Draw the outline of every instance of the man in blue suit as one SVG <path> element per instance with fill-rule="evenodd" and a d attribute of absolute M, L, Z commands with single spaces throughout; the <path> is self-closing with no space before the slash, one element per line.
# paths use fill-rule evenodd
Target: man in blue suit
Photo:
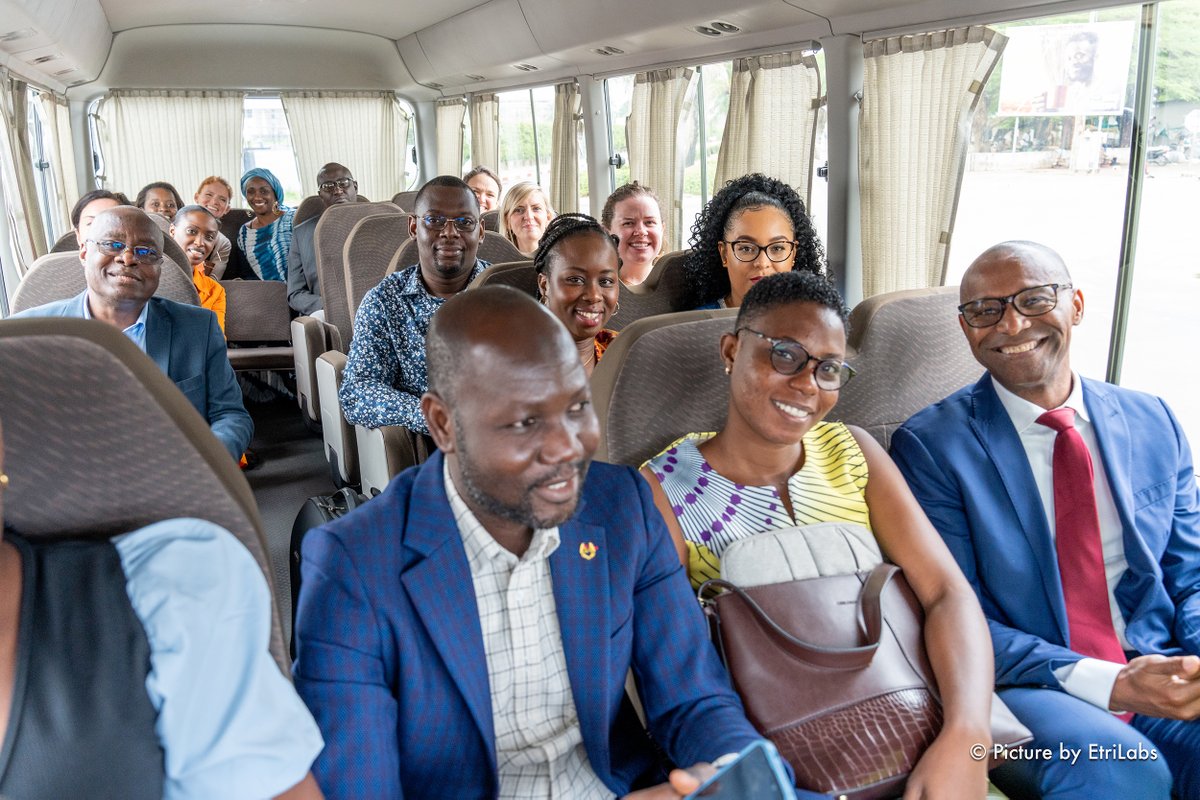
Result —
<path fill-rule="evenodd" d="M 207 422 L 215 435 L 237 460 L 250 442 L 254 424 L 245 409 L 216 316 L 212 311 L 153 296 L 158 286 L 162 265 L 163 233 L 140 209 L 124 206 L 106 210 L 97 216 L 79 252 L 89 288 L 74 298 L 30 309 L 15 316 L 36 317 L 72 317 L 101 320 L 125 332 L 173 381 Z"/>
<path fill-rule="evenodd" d="M 1184 433 L 1166 405 L 1156 397 L 1079 377 L 1069 366 L 1070 332 L 1083 318 L 1084 302 L 1059 256 L 1047 247 L 1029 242 L 1007 242 L 987 250 L 969 267 L 961 283 L 960 323 L 977 360 L 988 370 L 979 382 L 914 415 L 892 438 L 892 456 L 979 595 L 992 632 L 999 694 L 1036 736 L 1024 753 L 993 773 L 993 780 L 1013 797 L 1093 798 L 1108 797 L 1168 798 L 1200 795 L 1200 588 L 1200 509 L 1193 463 Z M 1073 473 L 1071 458 L 1087 468 Z"/>
<path fill-rule="evenodd" d="M 431 322 L 427 345 L 429 386 L 421 407 L 440 452 L 394 479 L 385 492 L 346 517 L 310 532 L 304 540 L 296 631 L 295 685 L 316 718 L 327 743 L 314 773 L 328 798 L 607 798 L 667 780 L 635 795 L 641 798 L 675 798 L 695 789 L 706 764 L 759 740 L 730 687 L 647 486 L 634 469 L 589 462 L 600 438 L 586 375 L 566 329 L 532 299 L 506 287 L 484 287 L 449 299 Z M 624 691 L 631 667 L 648 720 L 648 737 Z M 663 773 L 659 747 L 675 764 L 701 769 Z"/>

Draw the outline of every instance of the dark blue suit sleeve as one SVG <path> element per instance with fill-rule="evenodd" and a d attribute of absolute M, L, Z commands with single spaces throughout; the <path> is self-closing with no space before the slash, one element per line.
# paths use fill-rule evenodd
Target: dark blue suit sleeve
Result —
<path fill-rule="evenodd" d="M 1161 562 L 1164 586 L 1176 606 L 1173 634 L 1187 652 L 1200 656 L 1200 497 L 1194 465 L 1186 436 L 1169 408 L 1163 403 L 1163 409 L 1170 422 L 1179 453 L 1176 478 L 1174 512 L 1169 540 Z"/>
<path fill-rule="evenodd" d="M 214 314 L 208 313 L 206 317 L 208 322 L 206 354 L 206 415 L 212 431 L 235 459 L 239 459 L 249 444 L 254 430 L 253 421 L 244 406 L 241 391 L 228 358 L 226 342 Z"/>
<path fill-rule="evenodd" d="M 326 744 L 312 770 L 326 798 L 401 798 L 398 729 L 398 704 L 388 683 L 382 650 L 381 625 L 366 591 L 365 585 L 342 541 L 321 527 L 306 534 L 302 549 L 302 580 L 297 609 L 295 636 L 297 657 L 294 667 L 295 687 L 315 717 Z"/>
<path fill-rule="evenodd" d="M 892 436 L 890 454 L 925 513 L 944 540 L 979 599 L 987 620 L 993 644 L 997 686 L 1034 685 L 1060 687 L 1053 673 L 1057 668 L 1080 660 L 1081 656 L 1063 647 L 1017 629 L 1007 623 L 1006 615 L 992 597 L 986 585 L 986 575 L 981 575 L 972 540 L 971 522 L 963 487 L 945 471 L 921 439 L 908 428 L 902 427 Z"/>

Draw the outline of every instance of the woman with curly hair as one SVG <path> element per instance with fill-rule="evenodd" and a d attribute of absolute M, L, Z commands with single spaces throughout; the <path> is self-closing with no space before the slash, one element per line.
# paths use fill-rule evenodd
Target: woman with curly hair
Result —
<path fill-rule="evenodd" d="M 744 296 L 755 283 L 768 275 L 795 270 L 824 275 L 825 254 L 799 195 L 790 185 L 760 173 L 754 173 L 730 181 L 707 203 L 692 229 L 691 250 L 684 268 L 692 294 L 692 308 L 739 308 Z"/>

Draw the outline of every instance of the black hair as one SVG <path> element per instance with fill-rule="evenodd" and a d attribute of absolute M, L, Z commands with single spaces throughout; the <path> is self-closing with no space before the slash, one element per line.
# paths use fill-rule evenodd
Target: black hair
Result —
<path fill-rule="evenodd" d="M 207 214 L 215 220 L 220 221 L 208 208 L 198 204 L 189 204 L 178 209 L 178 210 L 172 221 L 172 225 L 177 225 L 186 216 L 191 213 L 202 212 Z"/>
<path fill-rule="evenodd" d="M 555 217 L 547 226 L 540 240 L 533 258 L 533 264 L 537 275 L 546 274 L 548 270 L 548 263 L 552 250 L 561 242 L 573 236 L 583 234 L 593 234 L 601 237 L 617 251 L 617 238 L 609 234 L 595 218 L 581 213 L 564 213 Z M 618 269 L 621 261 L 618 255 Z"/>
<path fill-rule="evenodd" d="M 467 193 L 476 207 L 476 215 L 478 215 L 478 201 L 470 187 L 461 179 L 451 175 L 441 175 L 433 178 L 426 182 L 419 190 L 414 200 L 413 211 L 420 209 L 428 189 L 439 187 L 457 189 Z"/>
<path fill-rule="evenodd" d="M 96 189 L 83 194 L 73 207 L 70 214 L 70 218 L 73 229 L 78 230 L 83 210 L 89 204 L 98 199 L 111 199 L 122 205 L 130 205 L 130 201 L 123 193 L 102 189 Z"/>
<path fill-rule="evenodd" d="M 829 279 L 823 275 L 802 271 L 792 271 L 770 275 L 754 284 L 742 300 L 736 320 L 735 329 L 740 328 L 774 308 L 801 302 L 810 302 L 831 310 L 838 316 L 847 332 L 849 312 L 840 294 Z"/>
<path fill-rule="evenodd" d="M 690 245 L 691 250 L 684 265 L 684 271 L 691 294 L 692 307 L 714 302 L 726 296 L 731 288 L 727 270 L 722 263 L 718 248 L 732 219 L 745 210 L 768 206 L 778 208 L 791 219 L 796 246 L 793 270 L 824 275 L 825 253 L 798 193 L 787 183 L 760 173 L 752 173 L 730 181 L 715 194 L 701 212 L 692 228 Z"/>
<path fill-rule="evenodd" d="M 179 193 L 170 183 L 163 181 L 156 181 L 148 184 L 141 189 L 137 195 L 134 205 L 140 209 L 144 209 L 148 192 L 155 189 L 160 189 L 169 191 L 172 195 L 175 201 L 177 209 L 184 205 L 183 201 Z"/>

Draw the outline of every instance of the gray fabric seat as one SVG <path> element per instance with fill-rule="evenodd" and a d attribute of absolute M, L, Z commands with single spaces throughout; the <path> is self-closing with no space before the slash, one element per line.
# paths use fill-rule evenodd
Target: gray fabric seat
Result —
<path fill-rule="evenodd" d="M 984 370 L 973 356 L 957 321 L 958 286 L 888 292 L 865 300 L 854 308 L 850 318 L 850 362 L 859 374 L 841 390 L 838 402 L 827 418 L 861 426 L 887 449 L 894 431 L 911 415 L 962 387 L 977 380 Z"/>
<path fill-rule="evenodd" d="M 402 191 L 393 196 L 391 202 L 410 213 L 415 209 L 415 201 L 418 191 Z"/>
<path fill-rule="evenodd" d="M 375 286 L 386 276 L 388 267 L 394 257 L 410 239 L 409 232 L 409 219 L 407 215 L 389 212 L 365 217 L 358 221 L 350 231 L 343 249 L 344 276 L 348 306 L 356 312 L 366 293 Z"/>
<path fill-rule="evenodd" d="M 495 209 L 481 214 L 481 221 L 486 231 L 494 232 L 498 232 L 499 228 L 499 211 Z"/>
<path fill-rule="evenodd" d="M 84 268 L 76 251 L 59 253 L 50 253 L 35 260 L 17 288 L 12 300 L 12 312 L 16 313 L 48 303 L 73 297 L 87 288 Z M 187 274 L 169 258 L 164 258 L 161 270 L 157 296 L 192 305 L 199 305 L 199 298 L 189 270 Z"/>
<path fill-rule="evenodd" d="M 249 209 L 231 208 L 220 219 L 220 232 L 223 234 L 236 246 L 238 233 L 239 229 L 247 222 L 255 216 Z"/>
<path fill-rule="evenodd" d="M 220 282 L 226 293 L 226 308 L 225 331 L 227 342 L 244 346 L 228 348 L 229 361 L 236 371 L 265 370 L 292 370 L 294 354 L 292 346 L 278 344 L 290 340 L 290 314 L 286 298 L 286 284 L 279 281 L 258 281 L 232 280 Z"/>
<path fill-rule="evenodd" d="M 517 289 L 536 298 L 538 293 L 537 276 L 531 260 L 524 260 L 507 263 L 494 264 L 486 269 L 471 283 L 469 289 L 487 285 L 500 285 L 509 286 Z"/>
<path fill-rule="evenodd" d="M 619 310 L 607 326 L 613 330 L 620 330 L 642 318 L 690 310 L 688 306 L 689 296 L 682 267 L 687 251 L 680 251 L 663 257 L 655 266 L 644 283 L 632 287 L 619 284 Z"/>
<path fill-rule="evenodd" d="M 318 216 L 324 211 L 326 207 L 324 201 L 317 195 L 312 195 L 303 199 L 297 208 L 293 218 L 293 226 L 297 226 L 311 218 Z"/>
<path fill-rule="evenodd" d="M 67 318 L 39 318 L 0 321 L 0 407 L 3 411 L 6 466 L 11 482 L 5 494 L 5 521 L 29 539 L 106 538 L 165 519 L 194 516 L 227 528 L 246 546 L 273 587 L 270 650 L 283 672 L 290 674 L 279 607 L 280 598 L 288 596 L 288 564 L 271 564 L 256 503 L 246 479 L 194 407 L 167 376 L 121 332 L 100 322 Z M 111 413 L 118 408 L 128 424 L 115 423 Z"/>
<path fill-rule="evenodd" d="M 591 376 L 592 398 L 601 426 L 601 441 L 595 459 L 637 467 L 686 433 L 718 430 L 724 423 L 728 406 L 728 381 L 718 349 L 721 334 L 732 330 L 737 309 L 720 309 L 683 312 L 644 318 L 631 323 L 610 345 Z"/>

